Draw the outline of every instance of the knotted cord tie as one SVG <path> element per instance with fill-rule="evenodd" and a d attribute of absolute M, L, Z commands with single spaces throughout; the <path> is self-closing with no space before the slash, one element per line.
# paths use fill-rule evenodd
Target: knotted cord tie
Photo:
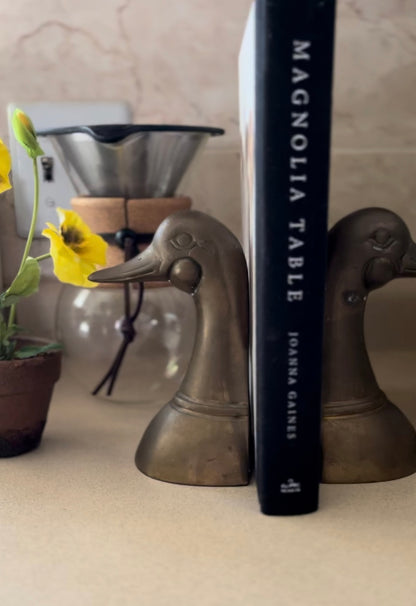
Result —
<path fill-rule="evenodd" d="M 144 292 L 144 287 L 143 282 L 138 282 L 137 299 L 133 313 L 131 313 L 131 291 L 129 283 L 123 283 L 124 295 L 124 316 L 121 325 L 121 332 L 123 339 L 112 364 L 107 372 L 92 392 L 92 395 L 97 395 L 108 381 L 106 396 L 111 395 L 125 355 L 129 345 L 133 342 L 136 336 L 136 331 L 134 327 L 134 323 L 139 315 L 142 305 Z M 124 250 L 124 260 L 127 261 L 139 254 L 139 244 L 148 244 L 152 239 L 154 234 L 140 234 L 129 228 L 123 228 L 115 234 L 103 234 L 104 239 L 112 241 L 116 243 L 118 247 Z"/>

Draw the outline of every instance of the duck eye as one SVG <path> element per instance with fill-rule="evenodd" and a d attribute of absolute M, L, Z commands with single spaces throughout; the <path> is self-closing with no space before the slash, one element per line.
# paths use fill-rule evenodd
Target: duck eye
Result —
<path fill-rule="evenodd" d="M 187 250 L 191 249 L 195 245 L 195 241 L 192 235 L 186 232 L 184 232 L 175 236 L 170 242 L 177 250 Z"/>
<path fill-rule="evenodd" d="M 379 228 L 381 229 L 376 230 L 370 240 L 373 244 L 373 249 L 379 251 L 385 250 L 387 248 L 394 242 L 394 238 L 390 234 L 389 230 L 383 228 Z"/>
<path fill-rule="evenodd" d="M 381 228 L 374 233 L 373 239 L 377 242 L 377 243 L 382 245 L 387 243 L 387 242 L 389 238 L 389 234 L 388 230 Z"/>

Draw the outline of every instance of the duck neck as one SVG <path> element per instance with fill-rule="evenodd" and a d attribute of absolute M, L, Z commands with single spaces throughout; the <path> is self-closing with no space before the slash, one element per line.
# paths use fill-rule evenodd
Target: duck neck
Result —
<path fill-rule="evenodd" d="M 211 277 L 204 274 L 197 291 L 193 296 L 196 305 L 197 323 L 196 334 L 193 352 L 187 373 L 180 388 L 180 393 L 192 400 L 205 402 L 247 404 L 248 400 L 248 320 L 247 279 L 243 272 L 240 280 L 221 279 L 221 275 Z"/>
<path fill-rule="evenodd" d="M 369 358 L 365 342 L 364 331 L 364 315 L 368 291 L 354 285 L 358 281 L 347 275 L 334 265 L 328 271 L 324 331 L 323 374 L 323 402 L 326 407 L 335 407 L 350 404 L 352 409 L 360 402 L 364 403 L 374 400 L 381 392 L 378 386 Z"/>

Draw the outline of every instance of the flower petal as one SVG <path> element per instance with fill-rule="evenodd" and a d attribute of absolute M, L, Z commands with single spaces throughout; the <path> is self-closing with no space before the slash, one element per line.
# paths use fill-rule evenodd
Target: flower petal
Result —
<path fill-rule="evenodd" d="M 85 287 L 93 287 L 96 285 L 88 280 L 88 276 L 96 269 L 94 264 L 87 263 L 78 257 L 75 252 L 65 245 L 59 235 L 53 234 L 44 234 L 51 239 L 51 247 L 50 252 L 53 260 L 54 268 L 54 272 L 57 278 L 62 282 Z"/>
<path fill-rule="evenodd" d="M 82 239 L 86 239 L 92 232 L 88 226 L 75 211 L 63 209 L 59 207 L 57 211 L 60 221 L 60 227 L 61 231 L 72 229 L 76 230 L 82 235 Z"/>
<path fill-rule="evenodd" d="M 54 232 L 59 234 L 59 229 L 54 225 L 48 222 L 46 222 L 46 224 L 50 230 L 53 230 Z"/>
<path fill-rule="evenodd" d="M 11 184 L 9 179 L 9 175 L 11 168 L 11 159 L 10 154 L 6 146 L 0 138 L 0 193 L 11 189 Z"/>
<path fill-rule="evenodd" d="M 60 229 L 63 234 L 72 232 L 76 232 L 80 240 L 72 245 L 68 244 L 82 259 L 90 263 L 104 266 L 106 263 L 106 251 L 108 246 L 101 236 L 94 234 L 89 227 L 75 211 L 59 208 L 57 209 L 60 220 Z"/>
<path fill-rule="evenodd" d="M 54 273 L 60 281 L 78 286 L 93 288 L 98 285 L 88 280 L 88 276 L 96 270 L 96 264 L 105 265 L 105 253 L 107 245 L 102 238 L 92 233 L 90 229 L 75 212 L 59 208 L 58 212 L 60 220 L 60 232 L 51 224 L 41 233 L 51 241 L 50 252 L 54 265 Z M 76 233 L 76 241 L 65 242 L 65 234 Z"/>
<path fill-rule="evenodd" d="M 102 237 L 94 234 L 91 234 L 82 244 L 77 251 L 79 256 L 84 260 L 91 263 L 102 266 L 106 265 L 106 255 L 108 244 L 104 241 Z"/>

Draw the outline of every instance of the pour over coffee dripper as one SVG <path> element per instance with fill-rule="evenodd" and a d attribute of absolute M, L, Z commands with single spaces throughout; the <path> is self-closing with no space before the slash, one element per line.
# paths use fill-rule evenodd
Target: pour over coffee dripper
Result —
<path fill-rule="evenodd" d="M 217 128 L 167 125 L 101 125 L 51 129 L 37 134 L 49 137 L 78 195 L 71 204 L 95 232 L 102 234 L 109 243 L 108 266 L 127 260 L 147 246 L 161 221 L 174 211 L 190 208 L 191 198 L 175 194 L 191 163 L 210 137 L 223 134 L 223 130 Z M 106 396 L 123 400 L 147 400 L 161 397 L 174 392 L 182 377 L 191 353 L 194 329 L 194 311 L 187 298 L 164 283 L 147 288 L 143 294 L 143 285 L 125 285 L 120 288 L 77 289 L 65 287 L 58 306 L 58 331 L 68 355 L 67 362 L 85 384 L 96 393 L 106 387 Z"/>
<path fill-rule="evenodd" d="M 165 198 L 174 196 L 191 163 L 210 137 L 225 134 L 223 129 L 199 126 L 155 125 L 117 125 L 79 126 L 38 131 L 38 135 L 49 137 L 78 195 L 92 197 L 121 197 L 127 199 Z"/>

